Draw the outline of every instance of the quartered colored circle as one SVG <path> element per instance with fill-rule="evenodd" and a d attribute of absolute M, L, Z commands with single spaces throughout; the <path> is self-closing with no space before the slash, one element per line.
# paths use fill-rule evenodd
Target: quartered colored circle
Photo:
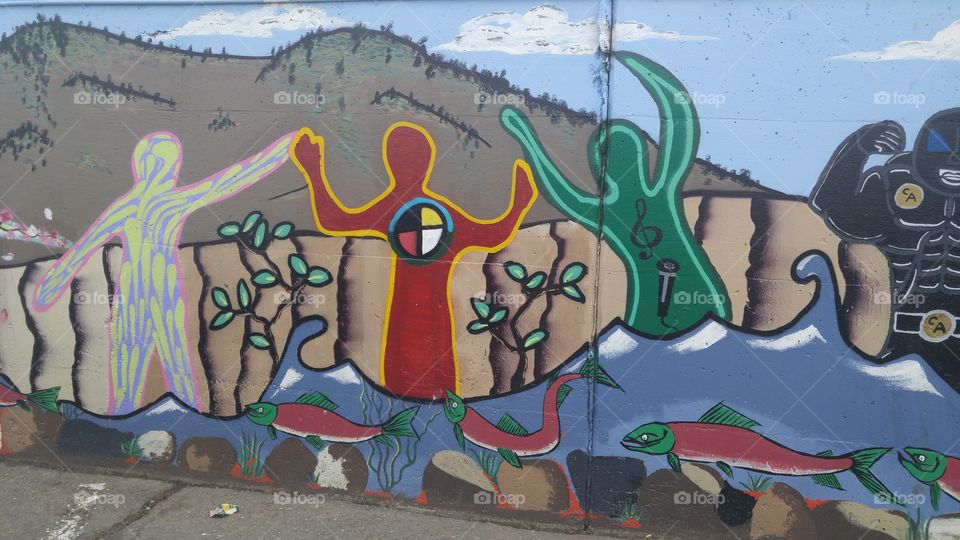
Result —
<path fill-rule="evenodd" d="M 423 198 L 417 198 L 404 205 L 397 213 L 390 224 L 391 242 L 400 255 L 408 259 L 415 259 L 428 261 L 440 256 L 448 249 L 450 238 L 452 234 L 452 224 L 449 213 L 437 203 L 429 199 Z"/>
<path fill-rule="evenodd" d="M 956 322 L 953 316 L 948 312 L 941 310 L 934 310 L 925 314 L 922 321 L 920 329 L 920 336 L 924 339 L 931 342 L 941 342 L 949 338 L 953 335 L 956 326 Z"/>
<path fill-rule="evenodd" d="M 899 208 L 906 209 L 912 209 L 916 208 L 922 203 L 924 196 L 924 191 L 922 187 L 913 183 L 905 183 L 898 188 L 895 197 L 895 203 Z"/>

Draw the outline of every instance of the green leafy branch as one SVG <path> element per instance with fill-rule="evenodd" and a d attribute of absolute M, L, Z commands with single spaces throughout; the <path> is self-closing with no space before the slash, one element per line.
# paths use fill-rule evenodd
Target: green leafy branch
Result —
<path fill-rule="evenodd" d="M 491 336 L 509 350 L 519 355 L 517 368 L 511 379 L 511 390 L 517 390 L 522 386 L 527 364 L 527 353 L 549 339 L 549 331 L 540 327 L 522 335 L 518 327 L 519 322 L 536 299 L 542 296 L 562 296 L 579 303 L 585 303 L 585 296 L 578 284 L 588 272 L 584 263 L 574 262 L 564 268 L 557 283 L 549 284 L 547 274 L 541 270 L 531 274 L 523 264 L 513 261 L 508 261 L 503 264 L 504 271 L 510 279 L 520 284 L 523 300 L 511 317 L 509 307 L 501 306 L 495 301 L 488 303 L 479 298 L 471 298 L 471 305 L 478 318 L 467 324 L 467 330 L 472 334 L 480 334 L 489 331 Z M 506 339 L 491 329 L 507 322 L 511 339 Z"/>
<path fill-rule="evenodd" d="M 262 328 L 262 332 L 246 331 L 245 342 L 256 349 L 268 351 L 276 365 L 279 360 L 273 326 L 287 308 L 296 301 L 307 287 L 320 288 L 332 282 L 332 274 L 321 266 L 309 266 L 300 253 L 289 254 L 287 261 L 291 278 L 289 284 L 284 278 L 280 266 L 266 254 L 267 247 L 274 241 L 288 239 L 295 229 L 291 222 L 279 222 L 271 231 L 268 221 L 257 211 L 250 213 L 242 223 L 232 222 L 225 223 L 219 227 L 218 233 L 222 238 L 236 241 L 241 248 L 250 249 L 264 261 L 268 268 L 255 272 L 250 278 L 250 284 L 244 279 L 238 280 L 235 290 L 236 306 L 227 290 L 218 286 L 211 290 L 211 300 L 220 309 L 209 325 L 210 330 L 220 330 L 226 327 L 236 318 L 245 318 L 258 322 Z M 271 316 L 262 315 L 258 309 L 266 291 L 277 287 L 283 291 L 274 295 L 275 309 Z"/>

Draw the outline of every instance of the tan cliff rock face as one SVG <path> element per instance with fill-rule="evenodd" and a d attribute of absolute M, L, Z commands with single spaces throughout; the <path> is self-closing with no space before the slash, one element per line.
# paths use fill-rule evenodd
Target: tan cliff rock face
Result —
<path fill-rule="evenodd" d="M 695 196 L 683 201 L 692 231 L 723 279 L 733 308 L 731 323 L 750 331 L 770 331 L 792 325 L 814 300 L 816 284 L 794 282 L 791 272 L 799 257 L 815 249 L 829 257 L 839 288 L 841 326 L 852 343 L 865 354 L 880 351 L 887 334 L 889 313 L 871 303 L 872 293 L 889 289 L 884 256 L 873 246 L 846 244 L 833 235 L 803 201 L 761 198 Z M 512 340 L 506 323 L 496 333 L 468 334 L 465 326 L 476 317 L 470 306 L 470 298 L 484 298 L 509 308 L 511 318 L 523 298 L 519 286 L 504 273 L 503 262 L 518 261 L 533 271 L 545 271 L 551 284 L 565 265 L 580 261 L 588 267 L 587 277 L 580 284 L 587 301 L 583 305 L 560 296 L 542 296 L 533 301 L 516 325 L 521 334 L 541 327 L 551 334 L 541 347 L 528 353 L 524 384 L 540 379 L 580 350 L 600 330 L 622 314 L 623 264 L 597 243 L 595 235 L 571 221 L 554 221 L 522 228 L 512 243 L 497 254 L 469 253 L 454 271 L 452 291 L 463 395 L 473 397 L 508 391 L 519 357 L 502 344 Z M 48 312 L 35 313 L 28 299 L 50 260 L 0 270 L 0 298 L 8 315 L 0 345 L 0 370 L 23 391 L 61 385 L 61 399 L 74 400 L 93 412 L 105 412 L 110 323 L 109 306 L 96 302 L 80 303 L 68 293 Z M 317 301 L 302 301 L 284 311 L 273 326 L 278 354 L 283 352 L 289 331 L 299 318 L 318 314 L 327 320 L 328 330 L 302 347 L 300 360 L 309 368 L 322 369 L 351 360 L 373 381 L 379 380 L 383 312 L 389 279 L 389 246 L 380 240 L 331 238 L 311 233 L 302 233 L 271 248 L 268 255 L 284 269 L 287 256 L 297 250 L 310 264 L 326 267 L 334 279 L 328 286 L 305 291 L 316 294 Z M 237 320 L 219 331 L 208 327 L 218 310 L 209 297 L 214 286 L 233 292 L 238 281 L 265 267 L 263 259 L 228 242 L 181 247 L 183 282 L 190 300 L 188 315 L 190 354 L 206 389 L 205 402 L 215 415 L 235 415 L 244 404 L 256 401 L 272 377 L 270 356 L 244 344 L 244 322 Z M 74 289 L 107 296 L 113 289 L 118 248 L 106 247 L 77 277 Z M 162 379 L 148 383 L 148 403 L 164 393 Z M 270 289 L 262 310 L 276 309 Z"/>

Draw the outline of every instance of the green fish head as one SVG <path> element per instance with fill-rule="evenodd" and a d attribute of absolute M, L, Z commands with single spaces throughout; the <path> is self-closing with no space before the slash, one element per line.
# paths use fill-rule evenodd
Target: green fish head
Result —
<path fill-rule="evenodd" d="M 260 425 L 268 426 L 274 423 L 277 416 L 277 405 L 266 402 L 262 402 L 258 403 L 254 403 L 246 406 L 245 411 L 246 416 L 253 422 Z"/>
<path fill-rule="evenodd" d="M 898 454 L 899 461 L 906 470 L 919 481 L 928 484 L 935 482 L 941 478 L 945 472 L 947 465 L 947 460 L 945 455 L 939 452 L 927 449 L 917 448 L 904 448 L 904 454 Z"/>
<path fill-rule="evenodd" d="M 446 400 L 443 405 L 444 412 L 447 419 L 453 423 L 458 423 L 464 418 L 466 411 L 466 407 L 462 399 L 454 393 L 448 390 L 446 392 Z"/>
<path fill-rule="evenodd" d="M 666 454 L 672 451 L 675 444 L 675 436 L 672 430 L 668 425 L 658 422 L 653 422 L 640 426 L 624 437 L 621 443 L 624 447 L 631 451 L 639 452 L 656 455 L 661 455 Z"/>

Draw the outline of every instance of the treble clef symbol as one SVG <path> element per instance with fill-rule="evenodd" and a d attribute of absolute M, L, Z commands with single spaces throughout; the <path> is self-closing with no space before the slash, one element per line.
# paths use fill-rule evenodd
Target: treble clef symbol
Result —
<path fill-rule="evenodd" d="M 659 227 L 653 226 L 643 226 L 643 220 L 646 214 L 647 206 L 644 199 L 639 199 L 636 201 L 637 219 L 632 229 L 630 237 L 631 242 L 640 248 L 639 256 L 641 260 L 645 260 L 649 258 L 653 255 L 653 248 L 657 246 L 661 241 L 662 237 L 662 231 Z"/>

